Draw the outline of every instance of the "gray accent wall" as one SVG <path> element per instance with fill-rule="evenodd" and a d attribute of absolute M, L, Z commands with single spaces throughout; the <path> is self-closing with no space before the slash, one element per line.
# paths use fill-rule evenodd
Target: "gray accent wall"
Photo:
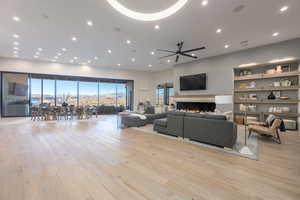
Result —
<path fill-rule="evenodd" d="M 260 63 L 265 63 L 273 59 L 280 58 L 289 57 L 293 57 L 300 58 L 300 38 L 296 39 L 269 45 L 245 50 L 220 56 L 213 57 L 196 61 L 191 63 L 181 64 L 174 66 L 173 73 L 174 74 L 173 78 L 175 89 L 175 93 L 177 92 L 178 95 L 189 95 L 212 94 L 232 94 L 233 84 L 233 68 L 238 66 L 242 64 L 255 62 Z M 207 73 L 207 90 L 201 91 L 180 91 L 179 87 L 179 77 L 186 75 L 198 74 L 201 73 Z"/>

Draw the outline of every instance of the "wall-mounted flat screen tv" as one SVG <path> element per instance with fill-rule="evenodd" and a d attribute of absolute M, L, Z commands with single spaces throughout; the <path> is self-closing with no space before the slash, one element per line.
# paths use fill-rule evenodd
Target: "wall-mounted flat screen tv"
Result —
<path fill-rule="evenodd" d="M 206 79 L 207 81 L 206 74 L 204 73 L 201 74 L 185 76 L 180 77 L 180 90 L 184 91 L 185 90 L 206 90 Z"/>

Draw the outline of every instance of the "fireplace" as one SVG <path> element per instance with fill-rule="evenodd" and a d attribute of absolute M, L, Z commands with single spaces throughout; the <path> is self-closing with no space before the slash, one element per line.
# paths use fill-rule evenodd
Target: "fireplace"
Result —
<path fill-rule="evenodd" d="M 216 104 L 212 102 L 177 102 L 176 106 L 177 110 L 189 111 L 198 112 L 214 112 L 216 108 Z"/>

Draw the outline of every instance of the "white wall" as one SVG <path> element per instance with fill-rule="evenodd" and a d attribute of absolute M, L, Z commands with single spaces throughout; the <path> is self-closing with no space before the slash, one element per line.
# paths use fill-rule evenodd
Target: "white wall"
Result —
<path fill-rule="evenodd" d="M 238 66 L 242 64 L 254 62 L 261 63 L 265 63 L 273 59 L 287 57 L 293 57 L 300 58 L 300 39 L 296 39 L 292 40 L 279 43 L 256 48 L 246 50 L 238 52 L 220 56 L 213 57 L 185 64 L 176 65 L 174 68 L 174 80 L 175 92 L 181 95 L 213 94 L 232 94 L 233 84 L 233 68 Z M 207 73 L 207 90 L 203 91 L 179 91 L 179 77 L 185 75 L 199 74 L 200 73 Z"/>
<path fill-rule="evenodd" d="M 153 88 L 152 80 L 153 72 L 148 72 L 116 69 L 100 67 L 90 66 L 92 67 L 86 66 L 72 65 L 60 64 L 44 62 L 36 62 L 25 60 L 17 59 L 1 58 L 0 56 L 0 71 L 19 72 L 33 73 L 48 74 L 53 74 L 75 76 L 81 76 L 102 78 L 123 79 L 130 80 L 134 80 L 134 91 L 135 95 L 134 102 L 136 106 L 139 101 L 151 100 L 153 99 L 152 95 Z"/>

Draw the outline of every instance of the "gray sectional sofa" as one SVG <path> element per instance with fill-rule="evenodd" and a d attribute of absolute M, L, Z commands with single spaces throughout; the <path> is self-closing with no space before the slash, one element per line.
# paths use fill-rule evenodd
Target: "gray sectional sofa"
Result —
<path fill-rule="evenodd" d="M 220 115 L 198 114 L 194 113 L 174 112 L 167 113 L 167 118 L 163 119 L 158 119 L 154 121 L 154 130 L 160 133 L 187 138 L 191 140 L 197 141 L 214 145 L 224 147 L 232 148 L 236 141 L 237 135 L 237 128 L 235 124 L 231 121 L 227 121 L 225 116 Z"/>

